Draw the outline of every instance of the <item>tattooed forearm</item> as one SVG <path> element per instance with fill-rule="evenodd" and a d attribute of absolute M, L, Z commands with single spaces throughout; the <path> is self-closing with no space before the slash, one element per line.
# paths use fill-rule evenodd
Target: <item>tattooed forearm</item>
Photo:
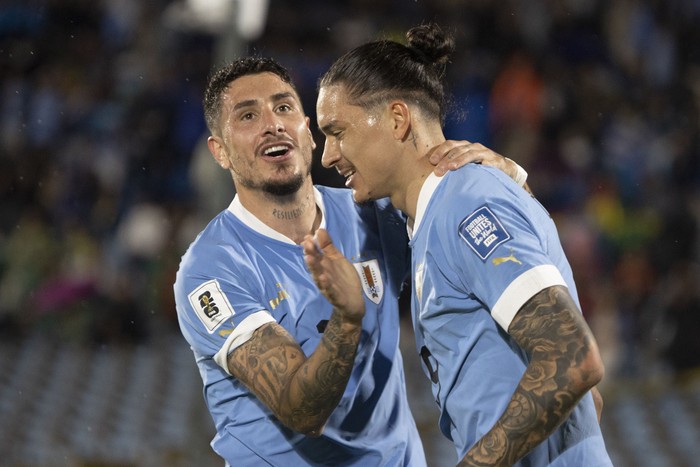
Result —
<path fill-rule="evenodd" d="M 354 325 L 347 327 L 334 312 L 331 317 L 325 330 L 319 348 L 302 368 L 303 374 L 301 378 L 297 378 L 289 388 L 286 408 L 294 424 L 299 426 L 312 421 L 311 425 L 322 425 L 339 402 L 345 389 L 351 373 L 362 327 Z"/>
<path fill-rule="evenodd" d="M 480 466 L 511 465 L 550 435 L 570 413 L 582 396 L 602 378 L 602 366 L 595 341 L 587 325 L 566 288 L 558 286 L 546 289 L 535 296 L 517 313 L 508 331 L 530 357 L 530 362 L 505 412 L 491 430 L 469 451 L 460 465 Z"/>
<path fill-rule="evenodd" d="M 344 322 L 333 312 L 326 327 L 321 342 L 315 352 L 307 359 L 299 346 L 289 334 L 277 324 L 267 325 L 260 328 L 249 341 L 234 351 L 229 358 L 229 370 L 240 380 L 263 402 L 267 405 L 284 424 L 297 431 L 310 434 L 317 434 L 341 398 L 350 375 L 361 331 L 361 326 Z"/>
<path fill-rule="evenodd" d="M 254 392 L 258 398 L 274 411 L 277 411 L 279 406 L 278 397 L 280 390 L 285 384 L 284 378 L 291 372 L 295 371 L 304 361 L 303 353 L 300 347 L 282 327 L 276 324 L 270 324 L 257 329 L 252 338 L 233 352 L 228 358 L 229 371 Z"/>

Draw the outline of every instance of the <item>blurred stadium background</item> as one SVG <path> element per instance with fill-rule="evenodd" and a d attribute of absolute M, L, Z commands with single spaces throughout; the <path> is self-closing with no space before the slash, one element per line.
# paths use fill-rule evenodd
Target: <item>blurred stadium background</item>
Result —
<path fill-rule="evenodd" d="M 482 142 L 526 167 L 533 191 L 555 218 L 574 269 L 585 314 L 597 336 L 607 367 L 603 428 L 615 466 L 695 466 L 700 458 L 700 279 L 697 248 L 700 213 L 700 0 L 350 0 L 342 3 L 323 0 L 1 0 L 0 11 L 0 461 L 3 466 L 221 466 L 208 444 L 214 430 L 201 398 L 201 383 L 192 356 L 177 328 L 171 287 L 180 255 L 209 218 L 227 205 L 233 194 L 229 178 L 212 163 L 204 145 L 205 130 L 199 103 L 209 69 L 239 54 L 271 55 L 290 68 L 313 122 L 316 79 L 338 55 L 358 43 L 379 37 L 400 38 L 411 25 L 434 20 L 455 31 L 458 49 L 447 76 L 455 102 L 447 126 L 450 137 Z M 403 343 L 410 393 L 432 466 L 454 465 L 452 447 L 435 430 L 435 410 L 412 347 L 410 324 L 405 320 Z M 316 183 L 338 185 L 339 179 L 314 163 Z"/>

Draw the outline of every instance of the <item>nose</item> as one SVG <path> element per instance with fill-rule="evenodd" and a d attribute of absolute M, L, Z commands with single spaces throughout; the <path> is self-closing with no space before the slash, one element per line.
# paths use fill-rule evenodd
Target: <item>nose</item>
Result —
<path fill-rule="evenodd" d="M 271 111 L 268 111 L 263 113 L 263 130 L 265 134 L 274 134 L 283 133 L 285 130 L 284 124 L 275 112 Z"/>
<path fill-rule="evenodd" d="M 340 154 L 336 146 L 332 143 L 331 143 L 327 137 L 324 143 L 324 147 L 321 159 L 322 165 L 325 168 L 330 168 L 336 165 L 340 158 Z"/>

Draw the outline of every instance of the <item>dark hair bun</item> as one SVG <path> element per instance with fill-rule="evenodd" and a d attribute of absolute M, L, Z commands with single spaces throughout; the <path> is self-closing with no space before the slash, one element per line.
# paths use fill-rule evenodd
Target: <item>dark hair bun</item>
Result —
<path fill-rule="evenodd" d="M 444 65 L 448 62 L 450 55 L 455 51 L 455 45 L 453 37 L 444 32 L 437 24 L 430 23 L 414 27 L 409 30 L 406 35 L 408 46 L 419 54 L 426 62 L 438 65 Z"/>

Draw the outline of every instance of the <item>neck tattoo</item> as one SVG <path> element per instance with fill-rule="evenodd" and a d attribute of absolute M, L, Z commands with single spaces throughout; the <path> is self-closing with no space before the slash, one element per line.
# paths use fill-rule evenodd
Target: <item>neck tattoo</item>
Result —
<path fill-rule="evenodd" d="M 302 215 L 303 209 L 301 208 L 297 208 L 289 210 L 283 210 L 273 209 L 272 214 L 275 218 L 279 219 L 288 220 L 292 220 L 298 218 Z"/>

